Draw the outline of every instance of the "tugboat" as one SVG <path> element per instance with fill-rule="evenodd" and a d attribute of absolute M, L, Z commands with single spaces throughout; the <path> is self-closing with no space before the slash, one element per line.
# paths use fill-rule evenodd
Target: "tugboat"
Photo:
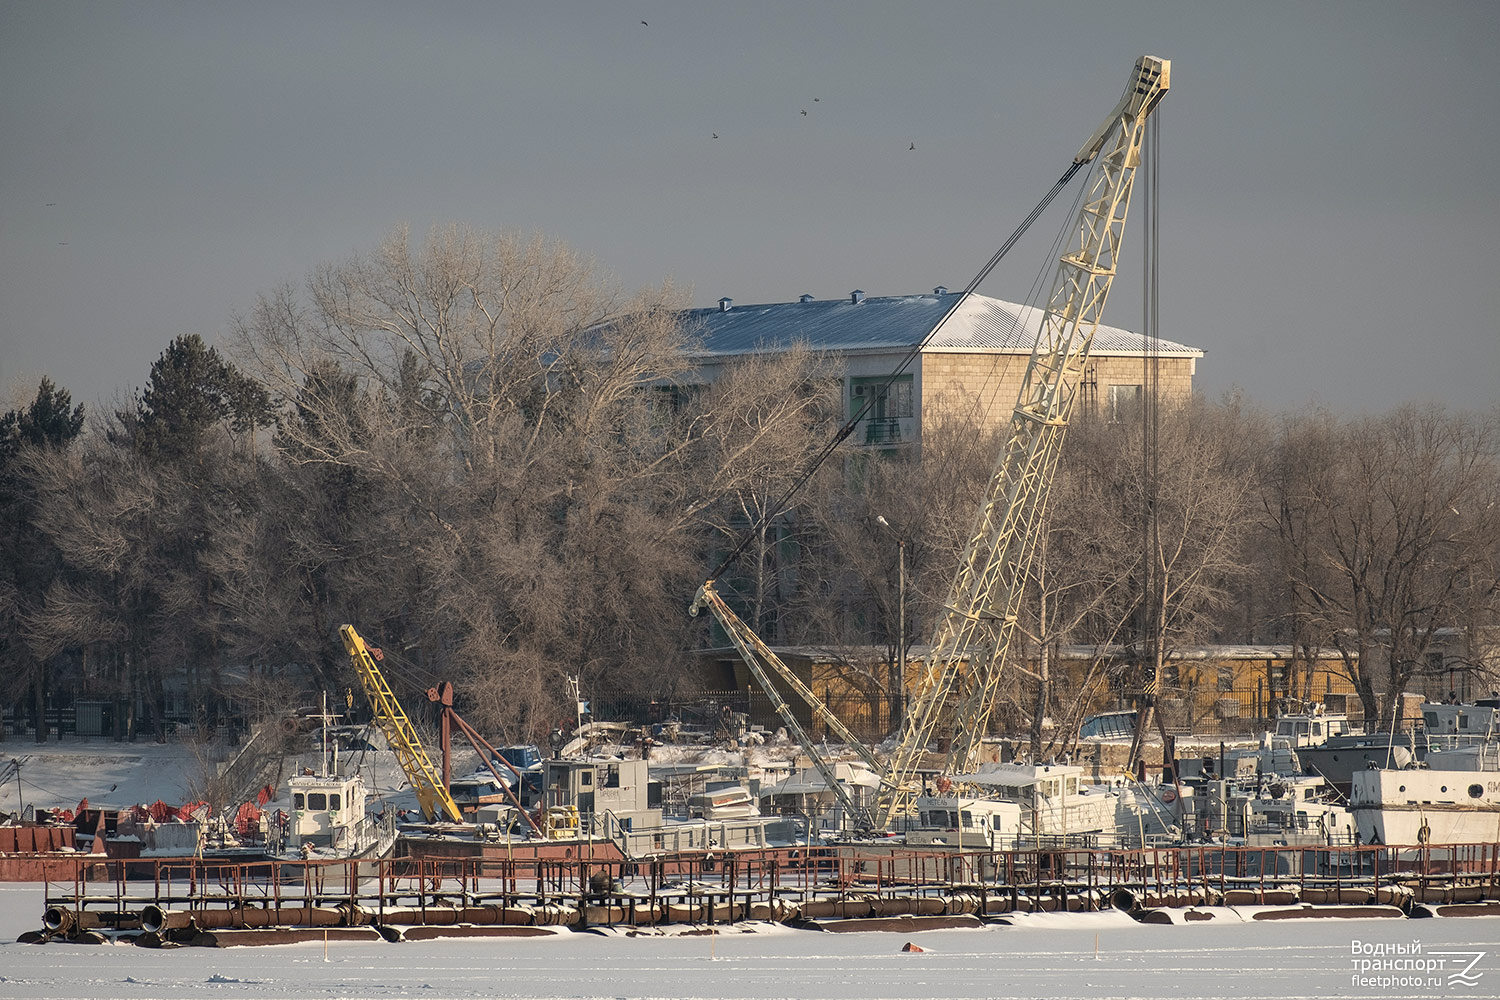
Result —
<path fill-rule="evenodd" d="M 334 767 L 330 773 L 326 702 L 325 694 L 320 768 L 317 774 L 308 769 L 288 779 L 286 792 L 292 806 L 283 828 L 272 833 L 280 839 L 279 847 L 273 844 L 272 855 L 282 858 L 327 860 L 350 858 L 380 858 L 389 854 L 396 840 L 394 815 L 370 816 L 366 810 L 368 794 L 362 775 L 338 775 L 336 751 Z"/>
<path fill-rule="evenodd" d="M 392 819 L 369 816 L 366 812 L 367 791 L 362 777 L 324 774 L 292 776 L 288 782 L 292 808 L 279 856 L 304 859 L 375 858 L 386 856 L 394 843 L 395 829 Z"/>
<path fill-rule="evenodd" d="M 918 824 L 907 831 L 906 842 L 912 845 L 943 845 L 962 848 L 1013 849 L 1045 841 L 1050 844 L 1095 842 L 1116 837 L 1120 797 L 1105 787 L 1083 783 L 1084 767 L 1064 764 L 985 763 L 976 773 L 938 779 L 936 793 L 917 797 Z M 980 794 L 960 795 L 960 791 L 974 789 Z"/>

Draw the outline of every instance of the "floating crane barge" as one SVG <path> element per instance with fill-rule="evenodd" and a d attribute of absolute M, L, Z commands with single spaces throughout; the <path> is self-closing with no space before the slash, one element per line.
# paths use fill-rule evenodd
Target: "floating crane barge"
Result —
<path fill-rule="evenodd" d="M 411 940 L 463 936 L 524 936 L 588 930 L 620 933 L 713 932 L 759 921 L 820 930 L 914 930 L 1002 923 L 1031 912 L 1124 910 L 1146 923 L 1336 917 L 1500 915 L 1500 844 L 1256 848 L 1216 845 L 1130 850 L 1069 849 L 991 852 L 888 850 L 855 845 L 671 855 L 633 861 L 587 859 L 437 860 L 224 863 L 160 861 L 149 879 L 128 879 L 123 863 L 83 859 L 48 864 L 43 928 L 22 935 L 22 941 L 129 942 L 145 947 L 271 944 L 310 940 Z"/>

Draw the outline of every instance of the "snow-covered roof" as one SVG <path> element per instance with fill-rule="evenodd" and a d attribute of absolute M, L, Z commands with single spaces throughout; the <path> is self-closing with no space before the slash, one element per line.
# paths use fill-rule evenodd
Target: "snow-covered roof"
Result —
<path fill-rule="evenodd" d="M 702 347 L 693 353 L 706 358 L 781 351 L 801 342 L 814 350 L 874 353 L 905 350 L 921 342 L 960 297 L 961 293 L 944 292 L 922 295 L 815 300 L 688 310 L 684 316 L 690 328 L 701 338 Z M 924 348 L 924 353 L 973 353 L 1030 354 L 1036 341 L 1042 315 L 1041 310 L 974 293 L 970 295 Z M 1094 335 L 1093 355 L 1139 355 L 1144 351 L 1142 334 L 1102 324 Z M 1167 340 L 1156 340 L 1157 351 L 1164 356 L 1195 358 L 1203 356 L 1203 350 Z"/>
<path fill-rule="evenodd" d="M 974 784 L 1015 786 L 1022 787 L 1032 785 L 1047 779 L 1070 775 L 1083 775 L 1084 768 L 1074 765 L 1027 765 L 1011 763 L 985 763 L 976 773 L 956 776 L 955 780 Z"/>
<path fill-rule="evenodd" d="M 795 794 L 813 794 L 828 790 L 825 780 L 817 769 L 809 768 L 797 772 L 780 782 L 768 788 L 761 788 L 761 797 Z M 836 779 L 841 783 L 869 788 L 878 788 L 880 778 L 866 768 L 842 762 L 832 764 Z"/>

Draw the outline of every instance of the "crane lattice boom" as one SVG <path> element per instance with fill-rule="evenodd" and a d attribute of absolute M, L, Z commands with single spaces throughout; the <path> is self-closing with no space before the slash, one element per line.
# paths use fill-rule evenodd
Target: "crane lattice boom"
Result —
<path fill-rule="evenodd" d="M 425 818 L 430 822 L 444 818 L 452 822 L 463 822 L 461 811 L 442 782 L 416 731 L 380 670 L 370 649 L 352 625 L 340 626 L 340 635 L 353 663 L 378 724 L 412 785 Z"/>
<path fill-rule="evenodd" d="M 974 529 L 935 630 L 932 650 L 915 685 L 913 704 L 880 790 L 878 825 L 888 827 L 893 816 L 909 810 L 915 774 L 925 751 L 945 722 L 952 735 L 946 767 L 951 774 L 971 768 L 988 721 L 1017 623 L 1017 615 L 1063 439 L 1092 342 L 1114 277 L 1147 118 L 1168 89 L 1170 63 L 1142 56 L 1119 104 L 1080 152 L 1075 162 L 1091 160 L 1114 135 L 1080 212 L 1071 249 L 1061 257 L 1008 432 Z"/>
<path fill-rule="evenodd" d="M 956 774 L 971 766 L 987 724 L 1016 627 L 1020 603 L 1062 443 L 1086 361 L 1116 269 L 1124 226 L 1148 117 L 1169 88 L 1169 61 L 1147 56 L 1138 60 L 1121 100 L 1080 149 L 1068 174 L 1098 156 L 1113 137 L 1078 216 L 1073 244 L 1060 260 L 1005 442 L 939 622 L 896 747 L 882 774 L 875 827 L 888 830 L 895 816 L 907 812 L 916 793 L 914 779 L 926 750 L 945 721 L 952 735 L 946 770 Z M 692 608 L 708 607 L 724 628 L 757 681 L 847 809 L 854 805 L 838 788 L 826 760 L 778 693 L 773 673 L 803 698 L 834 734 L 848 741 L 873 768 L 874 756 L 725 604 L 709 579 L 699 591 Z"/>

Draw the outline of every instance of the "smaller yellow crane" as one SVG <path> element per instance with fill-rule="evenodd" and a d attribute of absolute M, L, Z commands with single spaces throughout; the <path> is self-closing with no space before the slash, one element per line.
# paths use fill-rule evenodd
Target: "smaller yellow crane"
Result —
<path fill-rule="evenodd" d="M 361 684 L 373 710 L 375 722 L 379 725 L 415 792 L 424 816 L 429 823 L 444 819 L 455 823 L 463 821 L 461 811 L 442 782 L 417 733 L 376 663 L 383 655 L 379 649 L 368 646 L 352 625 L 344 624 L 340 629 L 341 638 L 359 676 Z"/>

